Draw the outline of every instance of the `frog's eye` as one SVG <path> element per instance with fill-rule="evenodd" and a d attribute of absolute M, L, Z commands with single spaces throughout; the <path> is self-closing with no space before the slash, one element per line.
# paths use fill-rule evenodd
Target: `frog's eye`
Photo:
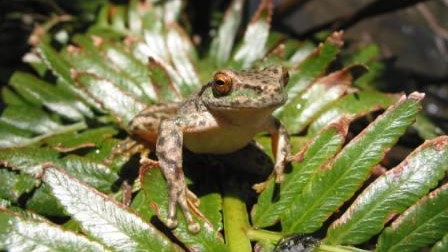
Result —
<path fill-rule="evenodd" d="M 224 73 L 216 73 L 214 76 L 214 80 L 212 85 L 213 89 L 216 93 L 217 94 L 221 96 L 228 94 L 231 91 L 232 87 L 232 78 L 226 74 Z"/>
<path fill-rule="evenodd" d="M 284 87 L 285 86 L 286 86 L 289 80 L 289 75 L 288 70 L 284 67 L 282 67 L 282 72 L 281 81 Z"/>

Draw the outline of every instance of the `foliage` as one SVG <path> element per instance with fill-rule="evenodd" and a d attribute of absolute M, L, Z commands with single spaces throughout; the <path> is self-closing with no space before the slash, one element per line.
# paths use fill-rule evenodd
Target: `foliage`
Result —
<path fill-rule="evenodd" d="M 68 44 L 57 44 L 51 32 L 39 33 L 32 50 L 26 58 L 35 71 L 31 73 L 16 71 L 10 80 L 10 85 L 2 89 L 2 99 L 7 106 L 0 118 L 0 200 L 0 249 L 15 251 L 43 250 L 64 251 L 79 249 L 97 251 L 250 251 L 254 240 L 261 251 L 273 250 L 279 241 L 277 248 L 298 247 L 311 240 L 298 235 L 315 235 L 321 242 L 311 242 L 319 251 L 356 251 L 372 245 L 379 251 L 413 251 L 435 244 L 432 251 L 442 251 L 447 247 L 448 215 L 446 174 L 448 169 L 448 136 L 439 136 L 430 123 L 418 114 L 423 94 L 415 92 L 408 95 L 382 93 L 375 90 L 373 83 L 381 68 L 376 60 L 377 49 L 373 45 L 341 61 L 345 65 L 340 69 L 329 73 L 330 66 L 337 58 L 343 46 L 342 32 L 335 32 L 315 48 L 307 41 L 298 41 L 269 31 L 272 14 L 272 1 L 264 0 L 243 32 L 238 32 L 242 22 L 242 0 L 232 1 L 215 32 L 207 54 L 199 56 L 197 49 L 179 18 L 183 6 L 180 0 L 155 2 L 133 0 L 127 5 L 103 4 L 95 23 L 83 34 L 75 34 Z M 204 169 L 187 171 L 190 187 L 199 197 L 201 215 L 196 216 L 202 227 L 200 234 L 188 233 L 183 215 L 179 213 L 179 228 L 167 230 L 162 223 L 167 214 L 167 187 L 158 168 L 137 170 L 138 164 L 131 154 L 118 157 L 111 155 L 114 146 L 123 142 L 129 121 L 146 106 L 158 102 L 179 101 L 197 91 L 212 73 L 222 68 L 260 68 L 271 64 L 280 64 L 289 69 L 288 102 L 274 113 L 287 127 L 292 139 L 294 154 L 284 181 L 277 185 L 271 177 L 257 188 L 265 189 L 255 198 L 249 182 L 251 175 L 237 175 L 235 171 Z M 387 154 L 413 125 L 421 136 L 432 136 L 398 164 L 384 173 L 376 174 L 388 160 Z M 270 150 L 268 137 L 261 135 L 256 139 Z M 353 129 L 363 119 L 369 120 L 362 130 Z"/>

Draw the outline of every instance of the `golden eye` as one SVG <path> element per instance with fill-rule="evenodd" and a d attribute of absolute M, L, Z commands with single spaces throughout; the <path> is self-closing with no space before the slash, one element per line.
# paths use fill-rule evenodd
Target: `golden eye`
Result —
<path fill-rule="evenodd" d="M 282 67 L 282 71 L 281 82 L 282 82 L 284 86 L 286 86 L 289 80 L 289 75 L 288 70 L 284 67 Z"/>
<path fill-rule="evenodd" d="M 213 88 L 217 95 L 222 96 L 226 95 L 231 91 L 232 87 L 232 78 L 226 74 L 224 73 L 219 72 L 214 75 Z"/>

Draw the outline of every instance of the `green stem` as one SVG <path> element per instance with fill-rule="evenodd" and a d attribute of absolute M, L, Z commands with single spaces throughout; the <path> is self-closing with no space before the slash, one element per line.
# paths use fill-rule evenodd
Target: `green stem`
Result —
<path fill-rule="evenodd" d="M 252 250 L 250 241 L 246 234 L 246 230 L 249 230 L 249 225 L 248 216 L 245 203 L 242 199 L 241 190 L 237 190 L 240 186 L 236 183 L 231 181 L 225 181 L 224 184 L 224 190 L 223 205 L 224 229 L 227 249 L 231 252 L 249 252 Z"/>
<path fill-rule="evenodd" d="M 246 233 L 250 240 L 256 241 L 260 241 L 265 242 L 267 241 L 273 244 L 275 244 L 283 237 L 280 233 L 271 231 L 264 230 L 260 229 L 261 230 L 252 229 L 248 229 Z"/>
<path fill-rule="evenodd" d="M 368 252 L 368 250 L 364 250 L 353 247 L 345 246 L 334 246 L 321 244 L 318 248 L 317 246 L 317 251 L 326 252 Z"/>

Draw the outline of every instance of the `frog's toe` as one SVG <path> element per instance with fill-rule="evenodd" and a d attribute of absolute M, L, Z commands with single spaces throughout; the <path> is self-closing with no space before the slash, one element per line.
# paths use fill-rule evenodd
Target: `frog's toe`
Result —
<path fill-rule="evenodd" d="M 166 222 L 166 226 L 171 229 L 173 229 L 177 227 L 178 223 L 177 219 L 175 218 L 168 218 Z"/>
<path fill-rule="evenodd" d="M 188 228 L 189 232 L 194 233 L 198 233 L 200 231 L 200 227 L 199 223 L 195 222 L 190 223 L 188 224 Z"/>

